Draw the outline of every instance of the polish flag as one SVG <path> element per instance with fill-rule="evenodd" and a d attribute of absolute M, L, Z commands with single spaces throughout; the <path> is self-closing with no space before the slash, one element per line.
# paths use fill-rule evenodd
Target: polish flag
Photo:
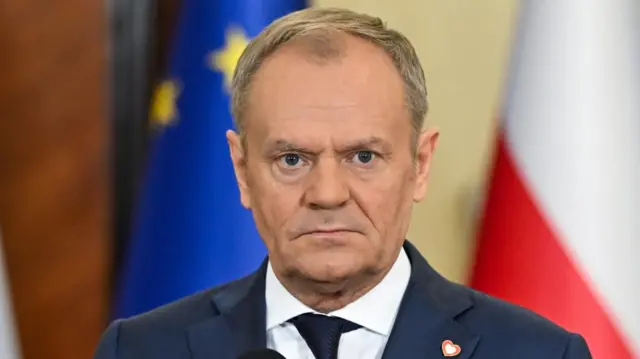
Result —
<path fill-rule="evenodd" d="M 625 359 L 640 358 L 640 1 L 632 0 L 525 0 L 522 4 L 497 143 L 495 159 L 478 236 L 476 259 L 470 283 L 472 287 L 528 308 L 585 337 L 595 359 Z"/>

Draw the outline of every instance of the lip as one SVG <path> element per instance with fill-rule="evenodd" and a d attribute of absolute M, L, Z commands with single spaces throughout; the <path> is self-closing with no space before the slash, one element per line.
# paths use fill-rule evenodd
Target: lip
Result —
<path fill-rule="evenodd" d="M 333 229 L 329 230 L 317 230 L 308 232 L 303 235 L 307 235 L 319 237 L 334 237 L 343 236 L 349 234 L 356 233 L 356 232 L 352 230 L 342 229 Z"/>

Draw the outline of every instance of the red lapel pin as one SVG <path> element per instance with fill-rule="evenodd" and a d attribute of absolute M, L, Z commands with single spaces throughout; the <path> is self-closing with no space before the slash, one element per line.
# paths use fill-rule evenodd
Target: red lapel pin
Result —
<path fill-rule="evenodd" d="M 455 344 L 450 340 L 444 340 L 442 344 L 442 351 L 444 356 L 447 357 L 453 357 L 459 355 L 461 351 L 461 349 L 459 345 Z"/>

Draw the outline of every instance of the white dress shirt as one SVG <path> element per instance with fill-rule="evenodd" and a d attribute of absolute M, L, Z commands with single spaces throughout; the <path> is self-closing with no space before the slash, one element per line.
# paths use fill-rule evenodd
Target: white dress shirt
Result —
<path fill-rule="evenodd" d="M 403 248 L 394 265 L 380 283 L 359 299 L 343 308 L 328 314 L 343 318 L 359 324 L 362 328 L 343 334 L 340 339 L 338 350 L 338 359 L 380 359 L 382 355 L 410 277 L 411 268 L 409 260 Z M 285 289 L 274 274 L 269 262 L 266 277 L 266 302 L 267 346 L 279 352 L 287 359 L 314 359 L 313 354 L 293 324 L 286 322 L 290 319 L 304 313 L 319 313 L 300 302 Z"/>

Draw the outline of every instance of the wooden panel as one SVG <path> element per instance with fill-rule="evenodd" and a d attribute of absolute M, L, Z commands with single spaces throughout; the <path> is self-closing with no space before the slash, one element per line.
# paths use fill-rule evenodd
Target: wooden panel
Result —
<path fill-rule="evenodd" d="M 108 297 L 109 220 L 108 169 L 107 75 L 105 14 L 106 6 L 102 1 L 66 0 L 29 1 L 0 1 L 0 107 L 2 114 L 0 121 L 0 224 L 3 234 L 6 259 L 24 359 L 90 358 L 106 322 L 106 308 Z"/>

